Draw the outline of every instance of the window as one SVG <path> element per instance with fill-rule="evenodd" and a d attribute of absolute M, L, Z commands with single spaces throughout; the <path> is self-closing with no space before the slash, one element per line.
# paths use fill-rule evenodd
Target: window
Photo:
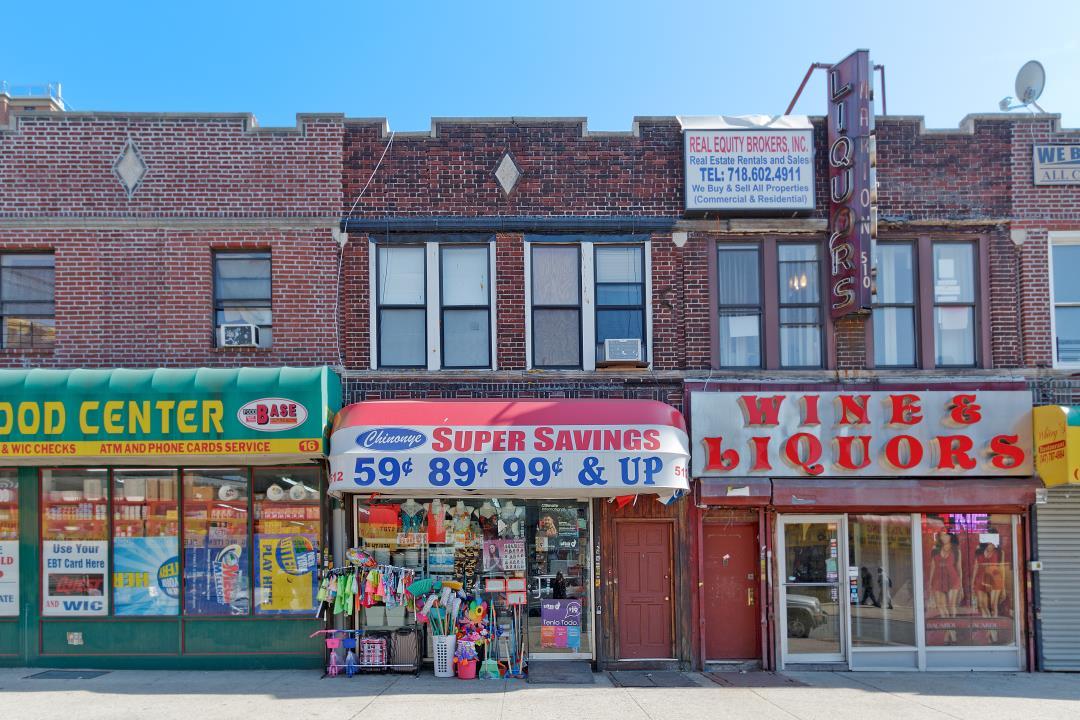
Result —
<path fill-rule="evenodd" d="M 269 252 L 214 252 L 214 263 L 215 323 L 217 342 L 222 344 L 220 326 L 235 324 L 251 324 L 258 328 L 258 347 L 268 347 L 272 346 L 271 281 L 271 256 Z"/>
<path fill-rule="evenodd" d="M 315 611 L 320 538 L 320 470 L 315 467 L 291 468 L 253 468 L 252 473 L 255 498 L 255 613 L 260 614 L 294 614 L 309 616 Z"/>
<path fill-rule="evenodd" d="M 249 545 L 249 477 L 247 468 L 186 470 L 183 477 L 184 614 L 191 616 L 224 616 L 249 614 L 251 593 Z"/>
<path fill-rule="evenodd" d="M 532 244 L 531 250 L 532 339 L 533 366 L 544 368 L 580 368 L 582 364 L 582 337 L 580 245 L 560 245 Z"/>
<path fill-rule="evenodd" d="M 937 366 L 975 366 L 975 246 L 971 243 L 934 243 L 933 248 L 933 277 L 935 361 Z"/>
<path fill-rule="evenodd" d="M 912 529 L 911 514 L 889 515 L 849 515 L 848 522 L 849 582 L 856 587 L 849 597 L 853 646 L 858 647 L 882 647 L 915 646 L 917 642 Z"/>
<path fill-rule="evenodd" d="M 378 337 L 378 367 L 426 367 L 426 268 L 425 247 L 421 246 L 379 246 L 377 259 Z"/>
<path fill-rule="evenodd" d="M 54 258 L 53 254 L 0 254 L 0 331 L 0 347 L 20 349 L 49 349 L 55 345 L 55 314 L 54 295 L 55 279 Z"/>
<path fill-rule="evenodd" d="M 440 236 L 400 235 L 370 241 L 374 299 L 372 305 L 372 368 L 417 369 L 487 369 L 495 367 L 493 343 L 494 329 L 493 289 L 495 244 L 492 236 L 471 234 L 449 234 Z"/>
<path fill-rule="evenodd" d="M 489 247 L 485 244 L 468 246 L 440 246 L 442 361 L 443 368 L 487 368 L 491 365 L 490 315 Z"/>
<path fill-rule="evenodd" d="M 178 550 L 179 526 L 176 470 L 117 470 L 112 472 L 113 548 L 113 606 L 116 615 L 139 616 L 178 615 L 180 580 Z"/>
<path fill-rule="evenodd" d="M 780 361 L 781 367 L 820 367 L 822 363 L 822 331 L 820 297 L 820 274 L 818 245 L 806 243 L 784 243 L 777 246 L 779 272 L 778 283 L 779 289 Z"/>
<path fill-rule="evenodd" d="M 45 469 L 41 471 L 41 506 L 42 580 L 43 616 L 79 615 L 84 616 L 108 616 L 109 536 L 107 489 L 108 472 L 104 469 Z"/>
<path fill-rule="evenodd" d="M 917 358 L 914 247 L 912 242 L 879 242 L 876 247 L 877 289 L 873 311 L 874 359 L 876 367 L 915 367 Z"/>
<path fill-rule="evenodd" d="M 718 249 L 719 347 L 719 362 L 722 367 L 762 367 L 761 325 L 762 317 L 760 262 L 760 248 L 755 245 L 720 245 Z"/>
<path fill-rule="evenodd" d="M 0 468 L 0 569 L 0 617 L 18 616 L 20 612 L 19 563 L 19 483 L 17 470 Z"/>
<path fill-rule="evenodd" d="M 1051 290 L 1053 305 L 1054 351 L 1054 362 L 1056 366 L 1071 366 L 1080 365 L 1080 282 L 1076 282 L 1080 275 L 1080 243 L 1055 241 L 1051 246 L 1052 284 Z"/>
<path fill-rule="evenodd" d="M 604 360 L 604 341 L 608 339 L 637 339 L 641 341 L 644 355 L 645 340 L 644 273 L 643 246 L 620 246 L 596 245 L 594 253 L 596 295 L 596 358 L 598 362 Z"/>

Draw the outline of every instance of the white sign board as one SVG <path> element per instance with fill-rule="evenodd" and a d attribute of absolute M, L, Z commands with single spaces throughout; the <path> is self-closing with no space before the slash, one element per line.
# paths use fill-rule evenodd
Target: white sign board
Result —
<path fill-rule="evenodd" d="M 689 211 L 742 212 L 807 211 L 815 208 L 815 190 L 813 156 L 813 131 L 809 129 L 750 129 L 728 130 L 684 129 L 685 210 Z"/>
<path fill-rule="evenodd" d="M 1080 144 L 1074 145 L 1034 145 L 1033 154 L 1034 184 L 1038 186 L 1043 185 L 1063 185 L 1080 184 Z"/>
<path fill-rule="evenodd" d="M 19 616 L 19 569 L 18 540 L 13 540 L 0 541 L 0 616 Z"/>
<path fill-rule="evenodd" d="M 43 615 L 48 616 L 102 616 L 108 614 L 107 582 L 108 570 L 108 541 L 53 541 L 47 540 L 43 542 L 42 565 L 44 569 L 43 580 Z"/>
<path fill-rule="evenodd" d="M 331 436 L 330 491 L 342 492 L 455 496 L 477 493 L 505 496 L 573 497 L 614 496 L 648 493 L 670 497 L 689 488 L 687 435 L 680 429 L 664 425 L 590 426 L 513 426 L 419 426 L 399 427 L 357 426 L 341 428 Z"/>
<path fill-rule="evenodd" d="M 1031 393 L 1026 391 L 922 391 L 898 389 L 886 392 L 852 392 L 800 391 L 692 392 L 690 404 L 694 445 L 693 470 L 695 477 L 758 477 L 1029 476 L 1033 474 Z"/>

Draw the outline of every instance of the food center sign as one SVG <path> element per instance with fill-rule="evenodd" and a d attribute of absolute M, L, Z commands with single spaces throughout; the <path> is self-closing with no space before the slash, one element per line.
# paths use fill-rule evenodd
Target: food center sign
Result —
<path fill-rule="evenodd" d="M 768 477 L 979 476 L 1027 476 L 1033 474 L 1031 394 L 1025 391 L 911 391 L 899 389 L 887 392 L 723 393 L 691 392 L 691 415 L 693 426 L 693 472 L 695 477 Z"/>
<path fill-rule="evenodd" d="M 686 211 L 739 212 L 809 211 L 815 208 L 812 126 L 806 118 L 790 116 L 775 118 L 763 116 L 680 118 L 684 129 L 684 149 L 685 207 Z"/>
<path fill-rule="evenodd" d="M 276 462 L 287 456 L 324 456 L 325 432 L 330 413 L 340 404 L 339 380 L 328 368 L 235 369 L 161 370 L 0 370 L 0 466 L 38 463 L 73 464 L 121 462 L 174 462 L 177 457 L 219 460 L 229 456 L 243 457 L 245 464 Z"/>

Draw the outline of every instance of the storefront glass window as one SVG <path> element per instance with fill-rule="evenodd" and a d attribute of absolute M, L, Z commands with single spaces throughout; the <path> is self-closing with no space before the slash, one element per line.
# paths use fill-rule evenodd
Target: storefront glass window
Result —
<path fill-rule="evenodd" d="M 249 502 L 249 477 L 247 468 L 186 470 L 183 477 L 184 549 L 184 611 L 186 615 L 247 615 L 250 609 L 250 561 L 248 544 Z"/>
<path fill-rule="evenodd" d="M 113 600 L 115 614 L 145 616 L 176 615 L 179 611 L 179 595 L 180 585 L 178 548 L 179 528 L 177 482 L 177 471 L 154 469 L 113 470 Z"/>
<path fill-rule="evenodd" d="M 357 545 L 380 563 L 412 570 L 416 577 L 463 580 L 471 592 L 478 591 L 493 606 L 502 630 L 503 646 L 494 650 L 507 658 L 512 625 L 528 632 L 527 647 L 531 653 L 592 653 L 588 615 L 591 575 L 589 560 L 589 504 L 572 501 L 529 501 L 494 498 L 461 500 L 409 498 L 357 504 Z M 365 608 L 362 621 L 366 627 L 404 625 L 404 609 L 388 607 Z"/>
<path fill-rule="evenodd" d="M 317 586 L 320 534 L 319 467 L 298 468 L 256 468 L 252 470 L 255 505 L 255 609 L 257 614 L 298 614 L 309 615 L 314 612 Z"/>
<path fill-rule="evenodd" d="M 18 500 L 18 477 L 16 469 L 0 469 L 0 616 L 17 616 L 19 612 L 19 559 L 18 555 L 19 523 Z"/>
<path fill-rule="evenodd" d="M 838 555 L 838 522 L 787 522 L 784 526 L 784 596 L 787 627 L 787 650 L 792 655 L 835 655 L 842 651 Z"/>
<path fill-rule="evenodd" d="M 43 614 L 47 616 L 84 616 L 108 614 L 107 584 L 108 570 L 108 507 L 106 498 L 108 471 L 104 469 L 44 469 L 41 478 L 43 597 Z"/>
<path fill-rule="evenodd" d="M 997 646 L 1014 644 L 1015 614 L 1016 603 L 1013 590 L 1013 536 L 1011 516 L 980 513 L 930 514 L 922 517 L 922 536 L 926 615 L 926 642 L 928 646 Z"/>
<path fill-rule="evenodd" d="M 847 578 L 851 613 L 852 643 L 857 647 L 914 646 L 916 642 L 915 607 L 911 515 L 850 515 L 848 526 L 849 561 Z"/>

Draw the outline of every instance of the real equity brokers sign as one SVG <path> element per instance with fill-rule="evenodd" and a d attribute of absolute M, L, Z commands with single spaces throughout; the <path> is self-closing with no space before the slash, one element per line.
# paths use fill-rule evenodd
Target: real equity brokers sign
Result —
<path fill-rule="evenodd" d="M 876 185 L 872 71 L 868 50 L 858 50 L 830 68 L 828 85 L 829 101 L 828 128 L 830 208 L 829 212 L 830 312 L 833 319 L 870 309 L 872 301 L 872 245 L 877 233 Z"/>
<path fill-rule="evenodd" d="M 771 392 L 721 393 L 695 392 L 691 393 L 694 477 L 941 476 L 1031 475 L 1033 471 L 1031 394 L 1026 391 L 913 391 L 898 389 L 886 392 Z"/>
<path fill-rule="evenodd" d="M 684 169 L 686 181 L 685 206 L 686 211 L 743 212 L 805 211 L 814 209 L 813 129 L 808 121 L 792 118 L 751 118 L 715 118 L 714 124 L 723 128 L 698 128 L 695 124 L 709 124 L 707 119 L 685 119 L 684 124 Z"/>

